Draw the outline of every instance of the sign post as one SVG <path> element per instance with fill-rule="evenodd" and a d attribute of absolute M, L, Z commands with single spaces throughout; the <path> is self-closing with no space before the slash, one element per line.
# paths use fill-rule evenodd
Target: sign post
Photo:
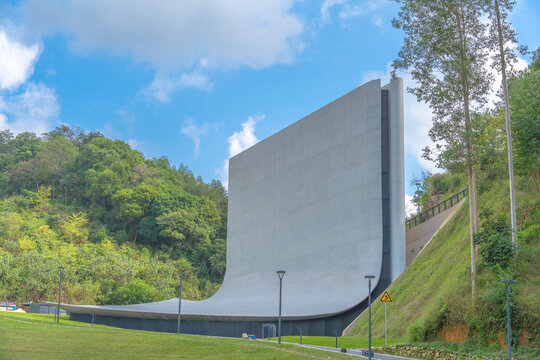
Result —
<path fill-rule="evenodd" d="M 385 303 L 385 345 L 388 345 L 387 328 L 387 303 L 392 301 L 387 291 L 385 291 L 380 301 Z"/>

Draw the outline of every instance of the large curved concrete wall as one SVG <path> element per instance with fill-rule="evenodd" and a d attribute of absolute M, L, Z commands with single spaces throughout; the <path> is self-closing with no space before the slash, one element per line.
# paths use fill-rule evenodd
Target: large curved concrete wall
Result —
<path fill-rule="evenodd" d="M 361 303 L 368 297 L 367 274 L 376 276 L 371 286 L 375 288 L 381 276 L 396 278 L 405 266 L 405 249 L 403 187 L 403 127 L 402 82 L 397 78 L 382 90 L 379 79 L 367 83 L 230 159 L 227 267 L 222 286 L 214 296 L 202 301 L 182 301 L 182 317 L 187 320 L 256 321 L 276 319 L 279 281 L 275 270 L 287 270 L 283 283 L 283 318 L 290 320 L 326 317 L 345 312 Z M 65 309 L 78 313 L 97 313 L 114 316 L 172 319 L 178 312 L 178 299 L 171 299 L 163 302 L 122 306 L 85 307 L 65 305 Z M 381 275 L 383 267 L 383 236 L 383 217 L 390 236 L 385 252 L 389 252 L 391 274 Z M 387 216 L 383 214 L 383 193 L 385 200 Z M 392 129 L 385 133 L 381 124 Z"/>

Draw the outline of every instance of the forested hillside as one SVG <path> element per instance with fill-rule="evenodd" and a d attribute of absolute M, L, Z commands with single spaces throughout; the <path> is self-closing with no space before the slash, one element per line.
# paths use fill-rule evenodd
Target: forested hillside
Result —
<path fill-rule="evenodd" d="M 110 140 L 99 133 L 87 133 L 63 126 L 41 136 L 27 132 L 15 136 L 8 130 L 0 132 L 0 299 L 18 302 L 53 300 L 58 287 L 60 264 L 65 266 L 63 283 L 64 291 L 63 301 L 73 303 L 124 303 L 159 300 L 177 296 L 180 269 L 186 272 L 183 293 L 186 298 L 199 299 L 211 295 L 219 286 L 225 270 L 227 199 L 226 191 L 218 180 L 205 184 L 185 166 L 173 167 L 166 158 L 148 159 L 121 140 Z"/>

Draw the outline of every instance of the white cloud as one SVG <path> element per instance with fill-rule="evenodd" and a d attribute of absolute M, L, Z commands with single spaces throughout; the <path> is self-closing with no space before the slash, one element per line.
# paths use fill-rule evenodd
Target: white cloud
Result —
<path fill-rule="evenodd" d="M 139 140 L 132 138 L 133 139 L 128 139 L 126 142 L 129 144 L 132 149 L 137 149 L 141 146 L 141 142 Z"/>
<path fill-rule="evenodd" d="M 170 93 L 186 88 L 196 88 L 209 91 L 213 87 L 207 76 L 197 71 L 190 73 L 185 73 L 178 75 L 157 73 L 154 78 L 153 82 L 143 91 L 144 94 L 163 103 L 170 102 Z"/>
<path fill-rule="evenodd" d="M 433 143 L 429 137 L 428 133 L 432 126 L 432 112 L 427 104 L 418 102 L 415 96 L 404 90 L 404 129 L 405 151 L 415 156 L 418 161 L 423 168 L 433 173 L 440 172 L 440 169 L 436 168 L 435 163 L 422 158 L 422 149 L 426 146 L 433 147 Z M 380 78 L 383 84 L 389 83 L 391 76 L 391 65 L 389 62 L 385 71 L 367 71 L 362 74 L 361 83 Z M 416 86 L 410 74 L 400 74 L 404 82 L 404 88 Z"/>
<path fill-rule="evenodd" d="M 2 97 L 0 95 L 0 129 L 9 129 L 15 133 L 27 131 L 34 132 L 39 135 L 49 130 L 52 126 L 52 121 L 59 115 L 59 107 L 54 90 L 41 83 L 28 83 L 25 87 L 24 91 L 18 94 Z"/>
<path fill-rule="evenodd" d="M 23 0 L 19 7 L 26 22 L 35 30 L 45 35 L 65 34 L 75 52 L 107 51 L 122 56 L 130 56 L 137 61 L 150 64 L 157 72 L 153 81 L 142 93 L 161 102 L 168 102 L 171 93 L 187 88 L 210 90 L 212 86 L 205 73 L 215 70 L 225 70 L 245 66 L 256 69 L 268 67 L 275 64 L 290 63 L 303 48 L 300 36 L 303 31 L 303 25 L 299 17 L 290 11 L 294 0 L 236 0 L 232 3 L 220 0 L 187 0 L 181 1 L 159 0 L 149 1 L 117 0 L 113 1 L 105 0 Z"/>
<path fill-rule="evenodd" d="M 229 146 L 229 158 L 236 155 L 257 143 L 258 141 L 254 133 L 255 131 L 255 125 L 265 117 L 260 115 L 258 116 L 250 116 L 246 122 L 242 123 L 242 129 L 240 132 L 236 132 L 228 138 Z"/>
<path fill-rule="evenodd" d="M 37 43 L 30 46 L 26 46 L 8 37 L 7 33 L 0 29 L 0 90 L 5 89 L 13 89 L 24 83 L 33 72 L 34 65 L 38 58 L 40 51 L 40 47 Z"/>
<path fill-rule="evenodd" d="M 349 0 L 324 0 L 320 10 L 321 19 L 324 21 L 328 21 L 330 18 L 330 12 L 331 8 L 335 6 L 340 5 L 348 1 Z"/>
<path fill-rule="evenodd" d="M 378 9 L 386 5 L 386 2 L 382 1 L 375 1 L 371 0 L 358 2 L 356 0 L 352 5 L 350 0 L 325 0 L 322 5 L 320 11 L 321 19 L 324 24 L 330 22 L 332 8 L 339 8 L 338 15 L 341 20 L 346 20 L 358 17 L 362 17 L 371 16 L 371 22 L 378 27 L 382 27 L 383 19 L 381 16 L 376 14 Z"/>
<path fill-rule="evenodd" d="M 412 202 L 413 198 L 413 196 L 406 194 L 405 195 L 405 201 L 404 199 L 405 205 L 405 215 L 407 218 L 417 213 L 417 209 L 416 205 Z"/>
<path fill-rule="evenodd" d="M 194 146 L 194 158 L 197 159 L 199 155 L 200 151 L 200 147 L 201 137 L 207 135 L 210 129 L 217 127 L 215 124 L 205 124 L 201 126 L 197 125 L 190 117 L 185 122 L 185 126 L 181 128 L 181 132 L 185 135 L 192 139 Z"/>
<path fill-rule="evenodd" d="M 383 18 L 379 16 L 376 15 L 372 17 L 372 23 L 378 27 L 382 27 L 383 22 Z"/>
<path fill-rule="evenodd" d="M 298 16 L 290 11 L 294 0 L 236 0 L 232 3 L 220 0 L 196 0 L 174 1 L 165 0 L 145 1 L 121 0 L 82 0 L 78 1 L 62 0 L 26 0 L 20 5 L 24 18 L 33 28 L 46 34 L 62 33 L 68 36 L 74 50 L 82 52 L 96 50 L 110 50 L 123 55 L 132 55 L 137 59 L 151 64 L 162 71 L 169 71 L 190 68 L 204 58 L 209 68 L 246 66 L 254 68 L 263 68 L 274 64 L 291 62 L 301 47 L 300 36 L 304 28 Z"/>
<path fill-rule="evenodd" d="M 243 130 L 233 133 L 228 139 L 229 146 L 228 151 L 230 158 L 236 155 L 250 147 L 256 144 L 258 140 L 255 135 L 255 127 L 258 122 L 264 119 L 264 115 L 249 116 L 247 121 L 241 124 Z M 225 159 L 222 168 L 218 171 L 221 181 L 225 188 L 228 188 L 228 181 L 229 159 Z"/>
<path fill-rule="evenodd" d="M 369 15 L 373 13 L 386 4 L 384 1 L 365 1 L 361 4 L 357 5 L 352 5 L 346 4 L 343 8 L 339 13 L 339 18 L 346 19 L 356 17 Z"/>

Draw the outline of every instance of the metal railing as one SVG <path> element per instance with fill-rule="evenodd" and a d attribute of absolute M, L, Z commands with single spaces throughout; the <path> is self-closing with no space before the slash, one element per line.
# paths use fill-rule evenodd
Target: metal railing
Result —
<path fill-rule="evenodd" d="M 410 229 L 430 219 L 458 203 L 461 200 L 466 196 L 467 189 L 465 189 L 450 197 L 430 208 L 422 212 L 407 220 L 406 221 L 406 228 Z"/>

